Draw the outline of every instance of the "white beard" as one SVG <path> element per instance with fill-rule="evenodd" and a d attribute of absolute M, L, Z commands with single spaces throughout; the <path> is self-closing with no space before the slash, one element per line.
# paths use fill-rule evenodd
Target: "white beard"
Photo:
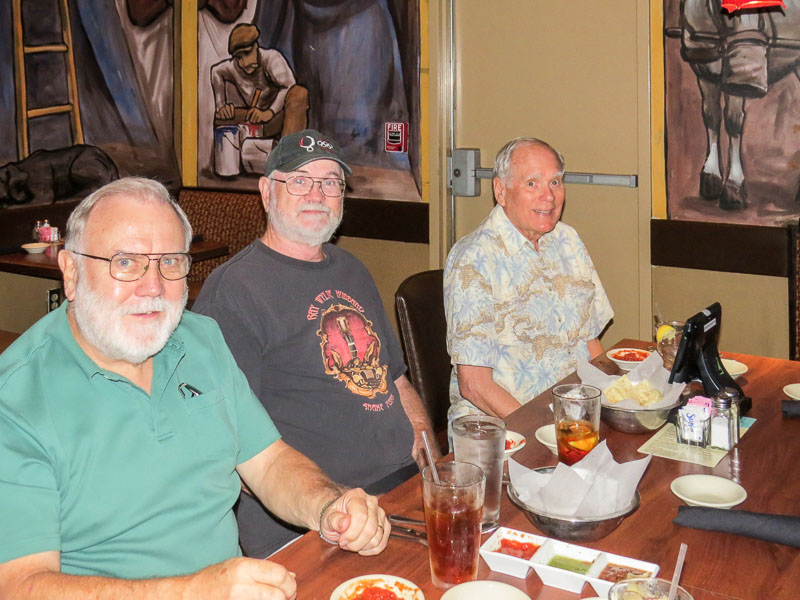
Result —
<path fill-rule="evenodd" d="M 333 211 L 327 206 L 319 203 L 304 203 L 296 207 L 294 215 L 290 216 L 278 209 L 275 196 L 271 195 L 269 203 L 269 210 L 268 219 L 275 231 L 287 240 L 312 246 L 318 246 L 328 241 L 341 223 L 343 213 L 342 209 L 337 217 L 333 215 Z M 302 225 L 296 220 L 302 211 L 309 209 L 325 212 L 328 216 L 328 223 L 320 229 Z"/>
<path fill-rule="evenodd" d="M 160 297 L 142 299 L 135 304 L 115 306 L 95 292 L 86 282 L 85 278 L 81 272 L 77 280 L 75 296 L 70 307 L 81 334 L 85 340 L 105 357 L 112 360 L 121 360 L 138 366 L 162 349 L 179 323 L 188 297 L 188 286 L 186 286 L 181 299 L 175 302 L 170 302 Z M 165 317 L 156 321 L 140 324 L 135 331 L 131 331 L 124 326 L 123 319 L 128 314 L 149 312 L 150 311 L 163 311 Z"/>

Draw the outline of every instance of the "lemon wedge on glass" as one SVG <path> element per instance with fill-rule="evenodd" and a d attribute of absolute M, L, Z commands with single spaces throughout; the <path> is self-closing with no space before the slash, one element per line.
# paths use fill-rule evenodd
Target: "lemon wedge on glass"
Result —
<path fill-rule="evenodd" d="M 656 340 L 658 344 L 663 340 L 670 340 L 674 338 L 676 334 L 676 331 L 674 327 L 668 324 L 664 324 L 659 326 L 656 333 Z"/>

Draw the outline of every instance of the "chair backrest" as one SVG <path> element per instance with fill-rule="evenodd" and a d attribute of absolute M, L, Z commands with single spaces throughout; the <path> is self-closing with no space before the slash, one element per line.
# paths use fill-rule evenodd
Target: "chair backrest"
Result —
<path fill-rule="evenodd" d="M 449 402 L 450 359 L 446 347 L 446 322 L 443 295 L 443 270 L 430 270 L 412 275 L 402 282 L 395 295 L 395 303 L 401 338 L 407 361 L 411 383 L 420 395 L 427 409 L 436 433 L 446 431 Z"/>
<path fill-rule="evenodd" d="M 789 237 L 790 259 L 789 271 L 789 324 L 790 328 L 789 333 L 790 342 L 789 357 L 792 360 L 800 360 L 800 285 L 798 281 L 800 277 L 800 224 L 794 223 L 788 227 Z"/>
<path fill-rule="evenodd" d="M 185 212 L 196 234 L 202 234 L 205 239 L 226 243 L 229 248 L 229 255 L 196 263 L 192 268 L 189 277 L 189 283 L 202 283 L 213 269 L 226 261 L 264 233 L 266 226 L 266 215 L 258 192 L 237 192 L 182 188 L 179 193 L 178 202 Z"/>

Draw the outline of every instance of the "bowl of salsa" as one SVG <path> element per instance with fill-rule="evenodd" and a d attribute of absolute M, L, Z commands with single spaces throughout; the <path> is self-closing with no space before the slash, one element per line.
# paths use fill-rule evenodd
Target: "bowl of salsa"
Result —
<path fill-rule="evenodd" d="M 608 351 L 606 355 L 611 360 L 623 371 L 630 371 L 650 356 L 651 352 L 649 351 L 636 348 L 617 348 Z"/>
<path fill-rule="evenodd" d="M 419 587 L 409 580 L 386 574 L 373 574 L 356 577 L 340 584 L 331 594 L 330 600 L 424 600 L 424 596 Z"/>
<path fill-rule="evenodd" d="M 522 434 L 512 431 L 507 431 L 506 435 L 504 453 L 504 458 L 507 459 L 526 445 L 526 438 Z"/>

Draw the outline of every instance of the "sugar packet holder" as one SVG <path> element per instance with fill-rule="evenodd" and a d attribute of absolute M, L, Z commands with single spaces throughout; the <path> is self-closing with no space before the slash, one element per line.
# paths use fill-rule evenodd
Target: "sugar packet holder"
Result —
<path fill-rule="evenodd" d="M 678 442 L 698 447 L 706 447 L 709 442 L 711 418 L 711 400 L 703 397 L 697 397 L 689 400 L 688 404 L 678 410 L 676 421 L 676 437 Z"/>

